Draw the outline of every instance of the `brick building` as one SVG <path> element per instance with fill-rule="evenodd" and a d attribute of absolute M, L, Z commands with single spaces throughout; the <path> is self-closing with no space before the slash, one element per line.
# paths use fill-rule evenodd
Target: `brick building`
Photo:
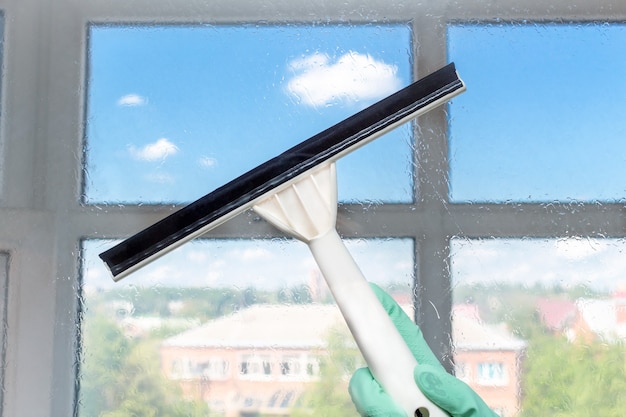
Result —
<path fill-rule="evenodd" d="M 463 310 L 453 309 L 453 328 L 455 375 L 473 388 L 493 410 L 503 417 L 513 417 L 519 412 L 521 404 L 521 367 L 526 346 L 525 342 L 513 336 L 504 324 L 494 325 L 488 325 L 482 322 L 477 315 L 469 315 Z"/>
<path fill-rule="evenodd" d="M 333 328 L 347 329 L 337 308 L 332 305 L 311 304 L 307 305 L 256 305 L 231 315 L 219 318 L 165 340 L 161 346 L 161 358 L 162 370 L 167 377 L 179 382 L 186 396 L 205 400 L 213 411 L 222 411 L 226 417 L 264 415 L 289 415 L 289 410 L 307 387 L 319 377 L 319 358 L 324 355 L 329 331 Z M 519 408 L 519 361 L 525 345 L 510 335 L 501 327 L 483 325 L 477 318 L 464 314 L 455 314 L 453 324 L 456 352 L 457 372 L 497 411 L 504 417 L 513 417 Z"/>

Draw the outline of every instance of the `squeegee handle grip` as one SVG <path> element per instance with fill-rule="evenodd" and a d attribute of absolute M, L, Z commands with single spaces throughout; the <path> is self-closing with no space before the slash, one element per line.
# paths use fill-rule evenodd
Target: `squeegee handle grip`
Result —
<path fill-rule="evenodd" d="M 323 235 L 308 242 L 307 243 L 321 270 L 338 306 L 342 313 L 372 374 L 384 389 L 405 411 L 409 417 L 415 416 L 418 409 L 424 417 L 448 417 L 448 415 L 426 398 L 416 385 L 413 374 L 417 362 L 387 313 L 369 285 L 338 234 L 334 228 Z"/>

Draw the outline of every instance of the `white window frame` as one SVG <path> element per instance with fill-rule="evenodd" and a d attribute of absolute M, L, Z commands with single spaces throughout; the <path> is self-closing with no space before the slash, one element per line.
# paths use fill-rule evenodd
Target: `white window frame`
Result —
<path fill-rule="evenodd" d="M 334 2 L 247 0 L 0 0 L 5 20 L 0 128 L 0 251 L 10 255 L 8 287 L 4 391 L 2 416 L 72 416 L 76 399 L 78 301 L 80 240 L 88 238 L 124 238 L 128 232 L 150 225 L 175 209 L 170 206 L 98 207 L 80 203 L 87 30 L 88 23 L 125 23 L 352 22 L 412 22 L 414 33 L 414 73 L 417 78 L 446 64 L 446 24 L 457 21 L 523 20 L 564 22 L 601 21 L 626 21 L 626 2 L 621 0 L 553 1 L 548 5 L 542 0 L 454 1 L 354 0 Z M 414 238 L 417 299 L 417 320 L 436 354 L 451 369 L 449 242 L 454 235 L 469 238 L 505 237 L 509 238 L 587 236 L 622 238 L 626 233 L 626 221 L 623 204 L 451 204 L 448 200 L 447 122 L 445 108 L 436 109 L 419 119 L 421 135 L 416 135 L 417 162 L 416 201 L 412 204 L 389 204 L 376 208 L 376 215 L 356 204 L 341 207 L 339 217 L 350 216 L 350 221 L 339 224 L 359 224 L 358 232 L 343 226 L 339 232 L 362 237 Z M 249 224 L 244 215 L 210 233 L 211 237 L 249 237 L 277 233 L 260 221 Z"/>

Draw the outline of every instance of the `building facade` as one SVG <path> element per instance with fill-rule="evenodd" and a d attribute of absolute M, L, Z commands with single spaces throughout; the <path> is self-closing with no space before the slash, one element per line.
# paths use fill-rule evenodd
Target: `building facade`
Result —
<path fill-rule="evenodd" d="M 455 375 L 472 387 L 481 398 L 501 417 L 513 417 L 517 415 L 521 407 L 521 384 L 522 366 L 526 343 L 512 335 L 504 324 L 496 325 L 488 325 L 482 322 L 475 316 L 468 316 L 464 311 L 453 310 L 453 327 Z"/>
<path fill-rule="evenodd" d="M 312 304 L 298 306 L 276 305 L 256 305 L 231 315 L 219 318 L 165 340 L 160 347 L 162 372 L 169 378 L 178 381 L 186 397 L 205 400 L 211 409 L 228 417 L 264 415 L 288 415 L 297 400 L 311 384 L 320 378 L 320 360 L 326 354 L 329 332 L 336 329 L 347 333 L 347 328 L 336 306 Z M 513 337 L 502 327 L 483 325 L 478 318 L 456 313 L 453 318 L 453 326 L 456 350 L 455 357 L 457 375 L 471 386 L 502 417 L 514 417 L 519 409 L 520 399 L 520 363 L 525 346 L 524 342 Z"/>

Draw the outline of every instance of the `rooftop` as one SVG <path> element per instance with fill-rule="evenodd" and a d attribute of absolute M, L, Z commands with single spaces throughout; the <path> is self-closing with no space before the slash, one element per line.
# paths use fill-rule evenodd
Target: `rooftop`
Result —
<path fill-rule="evenodd" d="M 328 332 L 334 327 L 347 328 L 336 305 L 308 304 L 306 305 L 255 305 L 227 316 L 221 317 L 167 339 L 163 342 L 163 346 L 169 346 L 193 348 L 214 347 L 252 348 L 323 348 L 326 344 Z M 453 336 L 457 350 L 519 350 L 525 347 L 525 342 L 515 337 L 502 325 L 486 325 L 476 317 L 459 314 L 453 314 Z M 411 306 L 404 306 L 406 312 L 411 310 Z"/>
<path fill-rule="evenodd" d="M 195 348 L 208 347 L 258 347 L 307 348 L 324 347 L 328 332 L 335 326 L 346 326 L 337 307 L 333 305 L 312 304 L 304 305 L 287 305 L 259 304 L 216 319 L 167 339 L 163 342 L 163 346 L 191 347 Z"/>
<path fill-rule="evenodd" d="M 503 351 L 501 350 L 516 351 L 522 350 L 527 346 L 525 341 L 514 336 L 504 323 L 498 324 L 487 324 L 473 317 L 462 314 L 453 314 L 452 328 L 454 347 L 456 351 Z"/>

